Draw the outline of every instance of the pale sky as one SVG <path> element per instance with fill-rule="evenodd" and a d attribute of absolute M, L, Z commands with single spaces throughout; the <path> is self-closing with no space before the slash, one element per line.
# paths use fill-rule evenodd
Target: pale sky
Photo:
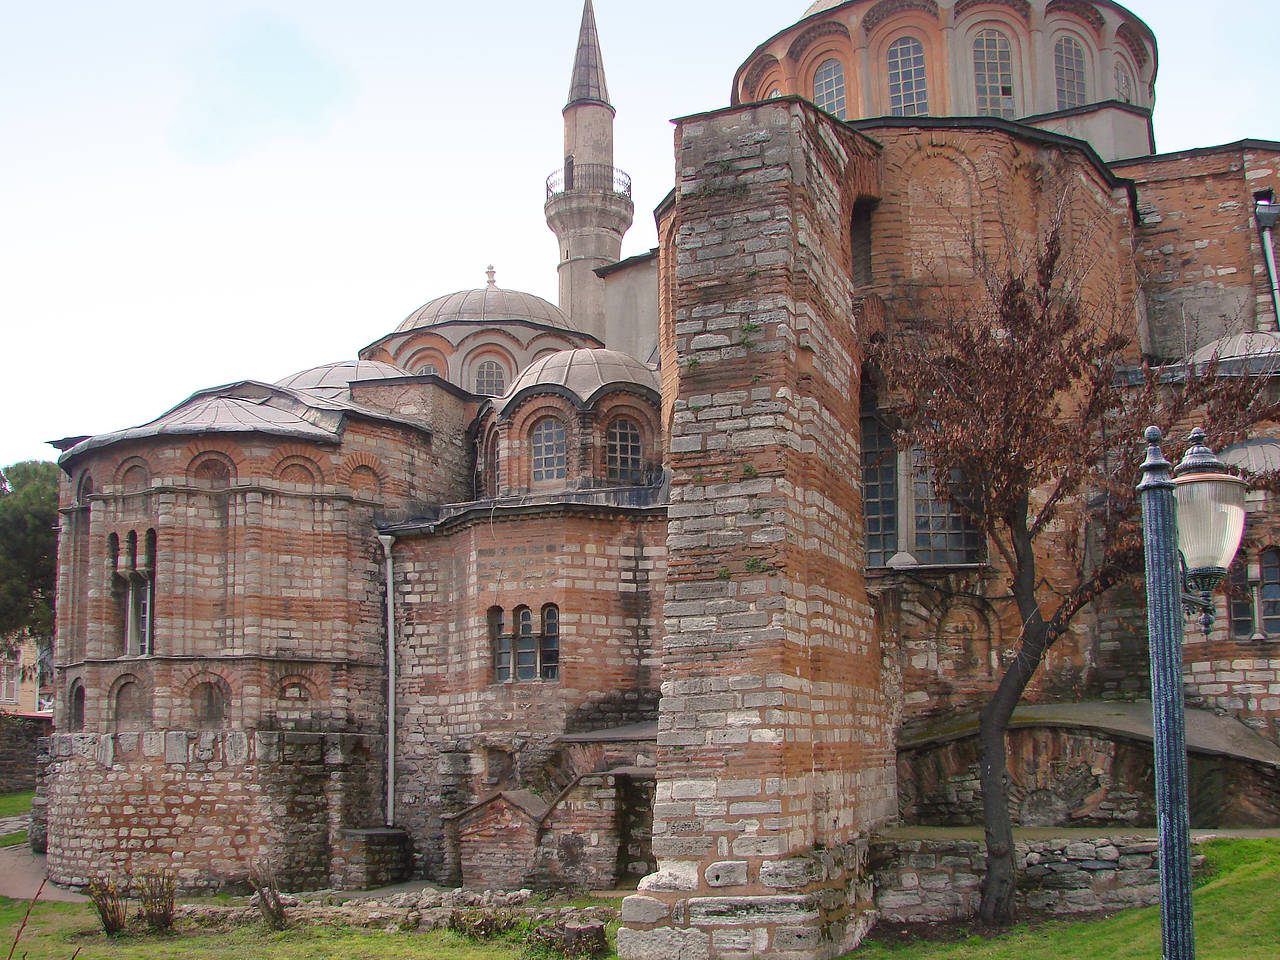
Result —
<path fill-rule="evenodd" d="M 276 380 L 305 367 L 350 358 L 430 298 L 484 283 L 485 266 L 495 264 L 498 283 L 556 300 L 556 245 L 543 217 L 544 179 L 561 160 L 562 118 L 582 0 L 497 0 L 486 5 L 397 0 L 218 0 L 10 2 L 0 43 L 0 350 L 7 372 L 0 390 L 0 463 L 57 456 L 46 440 L 118 429 L 152 419 L 200 388 L 243 379 Z M 733 72 L 757 44 L 802 16 L 808 0 L 594 0 L 611 97 L 617 111 L 615 161 L 633 176 L 637 215 L 622 255 L 643 252 L 655 244 L 652 210 L 672 186 L 672 118 L 727 105 Z M 1161 152 L 1246 138 L 1280 139 L 1280 110 L 1275 101 L 1275 0 L 1239 0 L 1215 5 L 1187 0 L 1134 0 L 1128 6 L 1152 27 L 1160 44 L 1155 134 Z"/>

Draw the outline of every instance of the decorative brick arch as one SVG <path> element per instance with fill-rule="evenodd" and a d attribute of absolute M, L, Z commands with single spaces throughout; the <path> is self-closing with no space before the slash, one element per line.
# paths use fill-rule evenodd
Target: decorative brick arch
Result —
<path fill-rule="evenodd" d="M 1105 26 L 1105 17 L 1094 6 L 1074 0 L 1051 0 L 1046 9 L 1046 17 L 1057 15 L 1062 15 L 1077 19 L 1093 28 L 1096 34 L 1100 35 Z"/>
<path fill-rule="evenodd" d="M 90 471 L 86 470 L 81 473 L 78 480 L 76 490 L 76 503 L 83 506 L 86 502 L 88 497 L 93 495 L 94 491 L 94 481 Z"/>
<path fill-rule="evenodd" d="M 221 461 L 228 471 L 230 483 L 234 483 L 239 476 L 244 473 L 248 465 L 248 458 L 238 444 L 218 437 L 207 437 L 193 442 L 186 447 L 181 456 L 186 462 L 186 476 L 188 480 L 207 479 L 195 476 L 197 468 L 206 461 Z"/>
<path fill-rule="evenodd" d="M 931 276 L 932 264 L 918 257 L 924 251 L 941 250 L 948 270 L 956 269 L 960 278 L 971 277 L 973 247 L 983 248 L 978 172 L 964 152 L 945 144 L 929 144 L 916 149 L 902 164 L 907 187 L 900 199 L 908 249 L 912 252 L 909 272 L 914 276 L 942 280 L 948 278 Z M 928 243 L 917 243 L 915 239 L 928 235 Z"/>
<path fill-rule="evenodd" d="M 509 407 L 502 418 L 507 421 L 505 432 L 501 435 L 506 442 L 499 445 L 499 451 L 505 466 L 506 483 L 509 487 L 529 489 L 533 487 L 532 444 L 532 431 L 541 421 L 553 417 L 564 425 L 566 446 L 566 476 L 559 482 L 569 486 L 581 475 L 577 454 L 581 441 L 580 406 L 568 397 L 557 393 L 538 393 L 526 396 L 513 412 Z"/>
<path fill-rule="evenodd" d="M 770 54 L 762 54 L 752 64 L 741 81 L 740 92 L 742 100 L 754 100 L 763 99 L 763 81 L 774 73 L 778 73 L 781 85 L 781 65 L 777 58 Z"/>
<path fill-rule="evenodd" d="M 290 444 L 278 448 L 271 457 L 268 469 L 271 476 L 276 480 L 293 483 L 313 484 L 326 482 L 325 474 L 322 466 L 315 457 L 313 449 L 297 444 Z"/>
<path fill-rule="evenodd" d="M 189 671 L 174 687 L 178 699 L 175 712 L 184 719 L 186 725 L 193 729 L 223 727 L 229 725 L 236 707 L 231 683 L 224 675 L 206 667 L 198 667 Z M 221 714 L 215 723 L 208 711 L 215 705 L 209 695 L 215 691 L 220 698 Z"/>
<path fill-rule="evenodd" d="M 815 24 L 804 30 L 789 46 L 787 56 L 794 62 L 799 62 L 809 47 L 826 38 L 836 38 L 837 45 L 847 48 L 851 41 L 848 29 L 839 21 L 829 20 Z M 779 63 L 776 59 L 766 54 L 758 60 L 757 64 L 766 59 L 773 61 L 774 67 Z M 766 64 L 757 78 L 757 82 L 770 65 Z M 757 68 L 753 65 L 753 72 Z"/>
<path fill-rule="evenodd" d="M 1150 53 L 1147 45 L 1138 29 L 1131 23 L 1126 21 L 1119 26 L 1116 31 L 1116 37 L 1128 50 L 1136 63 L 1140 72 L 1145 74 L 1147 66 L 1150 60 Z M 1140 78 L 1135 77 L 1135 82 L 1142 82 Z"/>
<path fill-rule="evenodd" d="M 149 486 L 152 473 L 149 463 L 141 457 L 131 456 L 122 460 L 115 470 L 113 481 L 117 491 L 134 492 L 145 489 Z"/>
<path fill-rule="evenodd" d="M 360 452 L 347 455 L 338 472 L 338 481 L 353 493 L 367 495 L 380 496 L 385 488 L 387 476 L 385 469 L 378 459 L 367 453 Z"/>
<path fill-rule="evenodd" d="M 863 15 L 860 25 L 868 35 L 880 24 L 897 15 L 906 12 L 918 12 L 932 18 L 935 23 L 939 21 L 939 8 L 935 0 L 882 0 Z"/>
<path fill-rule="evenodd" d="M 1025 0 L 958 0 L 954 7 L 954 15 L 957 21 L 971 10 L 982 8 L 1003 8 L 1014 13 L 1021 18 L 1024 24 L 1029 23 L 1031 14 L 1031 4 Z"/>
<path fill-rule="evenodd" d="M 114 680 L 109 689 L 107 700 L 111 728 L 117 732 L 147 729 L 151 726 L 152 712 L 152 691 L 136 673 L 123 673 Z"/>

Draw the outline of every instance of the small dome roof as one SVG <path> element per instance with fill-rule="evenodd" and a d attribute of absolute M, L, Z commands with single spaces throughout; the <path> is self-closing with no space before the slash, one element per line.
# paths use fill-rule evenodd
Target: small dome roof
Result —
<path fill-rule="evenodd" d="M 812 3 L 805 12 L 802 19 L 817 13 L 839 5 L 846 0 L 817 0 L 817 2 Z"/>
<path fill-rule="evenodd" d="M 1198 363 L 1204 363 L 1216 358 L 1219 362 L 1274 355 L 1280 355 L 1280 332 L 1250 332 L 1223 337 L 1202 347 L 1193 354 L 1192 361 Z"/>
<path fill-rule="evenodd" d="M 1254 473 L 1274 472 L 1280 470 L 1280 441 L 1270 438 L 1256 438 L 1235 444 L 1223 450 L 1220 456 L 1223 462 L 1231 466 L 1238 466 Z"/>
<path fill-rule="evenodd" d="M 574 332 L 582 332 L 572 325 L 566 313 L 548 301 L 529 293 L 501 288 L 491 284 L 486 287 L 460 291 L 432 300 L 408 316 L 397 328 L 396 332 L 404 332 L 427 326 L 454 321 L 500 322 L 506 320 L 525 321 Z"/>
<path fill-rule="evenodd" d="M 413 376 L 410 372 L 388 363 L 368 360 L 348 360 L 314 367 L 296 373 L 277 382 L 276 386 L 305 391 L 332 399 L 345 399 L 350 397 L 350 383 L 354 381 Z"/>
<path fill-rule="evenodd" d="M 536 360 L 519 375 L 506 395 L 494 401 L 494 406 L 500 413 L 522 391 L 542 387 L 556 387 L 571 393 L 584 403 L 588 401 L 605 386 L 617 384 L 637 386 L 656 393 L 659 389 L 657 375 L 644 363 L 623 352 L 601 348 L 558 351 Z"/>

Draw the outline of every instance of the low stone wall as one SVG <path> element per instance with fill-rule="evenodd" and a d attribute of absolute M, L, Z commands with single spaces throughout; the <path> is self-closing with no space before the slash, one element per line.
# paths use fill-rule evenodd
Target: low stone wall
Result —
<path fill-rule="evenodd" d="M 1019 907 L 1050 914 L 1072 914 L 1111 911 L 1157 903 L 1159 894 L 1156 840 L 1136 837 L 1106 837 L 1090 839 L 1058 839 L 1016 842 L 1016 862 L 1019 873 L 1017 900 Z M 880 838 L 871 842 L 871 865 L 875 886 L 875 901 L 883 919 L 898 922 L 921 922 L 972 918 L 977 913 L 985 858 L 985 844 L 975 840 L 931 840 Z M 1197 866 L 1204 861 L 1199 855 L 1192 861 Z"/>
<path fill-rule="evenodd" d="M 335 890 L 366 890 L 398 883 L 408 878 L 411 871 L 412 859 L 409 837 L 405 831 L 391 828 L 340 830 L 330 863 L 330 877 Z"/>
<path fill-rule="evenodd" d="M 0 712 L 0 794 L 20 792 L 35 789 L 37 780 L 37 740 L 50 734 L 52 727 L 52 719 L 36 717 L 22 717 Z"/>

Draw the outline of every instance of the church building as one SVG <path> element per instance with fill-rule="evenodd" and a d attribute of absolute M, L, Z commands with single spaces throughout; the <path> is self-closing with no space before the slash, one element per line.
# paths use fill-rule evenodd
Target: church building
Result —
<path fill-rule="evenodd" d="M 80 885 L 101 872 L 173 868 L 184 890 L 233 888 L 266 859 L 288 889 L 359 888 L 412 876 L 477 887 L 639 885 L 623 906 L 620 957 L 829 958 L 854 947 L 877 915 L 867 862 L 867 838 L 887 823 L 976 823 L 976 739 L 963 727 L 996 685 L 1019 629 L 1015 610 L 971 598 L 1000 593 L 1007 571 L 955 504 L 937 497 L 912 449 L 897 449 L 865 362 L 872 337 L 893 337 L 931 301 L 982 296 L 972 257 L 1035 242 L 1051 225 L 1132 304 L 1133 363 L 1215 357 L 1249 366 L 1280 348 L 1273 246 L 1280 143 L 1256 140 L 1157 154 L 1152 129 L 1158 46 L 1146 24 L 1112 0 L 823 0 L 754 49 L 733 76 L 730 105 L 676 121 L 674 188 L 658 208 L 659 247 L 621 260 L 622 240 L 634 217 L 629 177 L 614 165 L 612 105 L 591 0 L 585 0 L 564 119 L 564 154 L 546 184 L 545 219 L 558 240 L 559 305 L 497 283 L 435 297 L 352 357 L 268 383 L 247 380 L 202 390 L 145 425 L 62 441 L 55 724 L 40 790 L 51 880 Z M 1095 605 L 1053 651 L 1028 695 L 1041 709 L 1010 733 L 1010 794 L 1018 822 L 1043 825 L 1153 823 L 1142 598 L 1125 594 Z M 1188 637 L 1185 690 L 1199 722 L 1189 741 L 1198 825 L 1280 824 L 1280 530 L 1257 493 L 1235 591 L 1211 635 Z M 1251 467 L 1280 464 L 1280 443 L 1255 439 L 1224 456 Z"/>

